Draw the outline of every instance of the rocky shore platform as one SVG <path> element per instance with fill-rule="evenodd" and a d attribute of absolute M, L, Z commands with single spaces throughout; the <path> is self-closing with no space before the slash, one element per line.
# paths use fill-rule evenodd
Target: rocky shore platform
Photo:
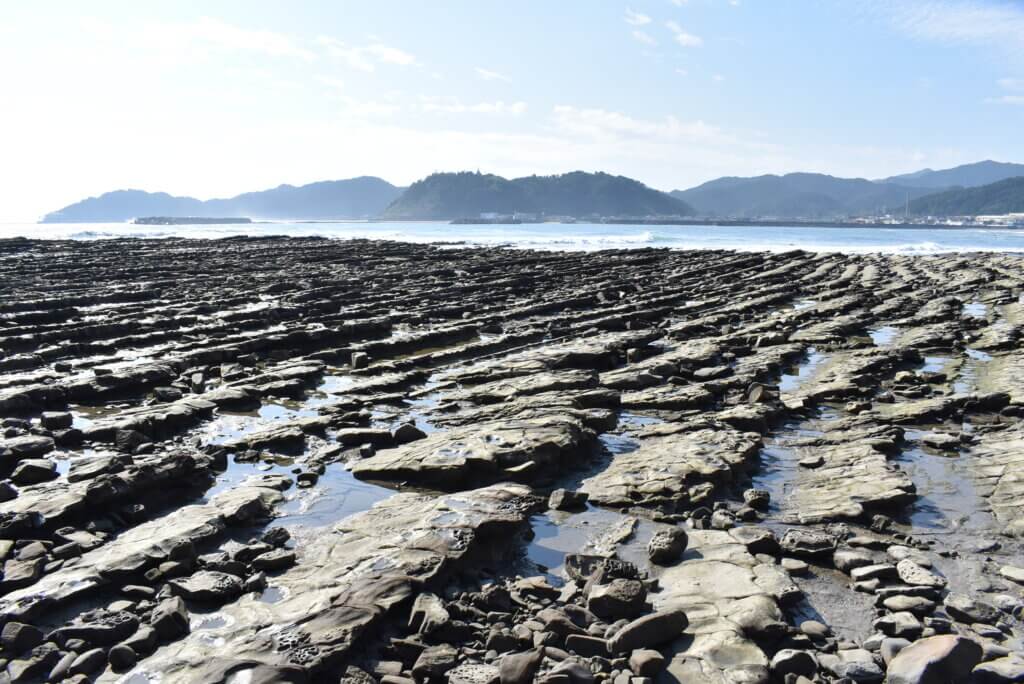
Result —
<path fill-rule="evenodd" d="M 906 256 L 642 250 L 563 253 L 307 238 L 241 238 L 220 240 L 0 241 L 0 682 L 220 683 L 546 684 L 991 683 L 1024 682 L 1024 259 L 1006 254 Z"/>

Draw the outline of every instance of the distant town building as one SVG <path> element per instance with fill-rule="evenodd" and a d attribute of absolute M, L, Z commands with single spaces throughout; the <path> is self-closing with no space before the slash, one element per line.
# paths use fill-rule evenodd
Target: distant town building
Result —
<path fill-rule="evenodd" d="M 975 217 L 976 223 L 984 225 L 1020 227 L 1024 227 L 1024 212 L 1018 212 L 999 215 L 980 215 Z"/>

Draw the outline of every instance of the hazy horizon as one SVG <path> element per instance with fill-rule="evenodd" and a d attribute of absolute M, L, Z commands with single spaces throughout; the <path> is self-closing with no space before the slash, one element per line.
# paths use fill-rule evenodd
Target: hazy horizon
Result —
<path fill-rule="evenodd" d="M 372 175 L 403 186 L 436 171 L 478 170 L 507 177 L 586 170 L 630 176 L 662 191 L 690 187 L 717 177 L 805 171 L 871 179 L 989 159 L 1024 161 L 1024 4 L 999 0 L 937 0 L 765 3 L 752 0 L 654 0 L 622 3 L 519 3 L 505 7 L 457 3 L 442 8 L 398 3 L 306 3 L 302 12 L 270 2 L 179 3 L 159 6 L 125 2 L 5 4 L 0 10 L 0 54 L 9 67 L 0 76 L 8 101 L 0 112 L 6 162 L 0 177 L 6 198 L 0 221 L 31 221 L 64 205 L 112 190 L 130 188 L 208 199 L 290 184 Z"/>

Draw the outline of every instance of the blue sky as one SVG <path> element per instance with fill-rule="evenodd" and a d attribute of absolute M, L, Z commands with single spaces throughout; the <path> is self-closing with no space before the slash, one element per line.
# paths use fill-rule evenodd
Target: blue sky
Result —
<path fill-rule="evenodd" d="M 497 1 L 115 2 L 0 1 L 0 148 L 1 220 L 27 220 L 86 196 L 128 187 L 208 198 L 290 183 L 372 174 L 405 185 L 435 170 L 477 169 L 509 176 L 585 169 L 622 173 L 664 190 L 688 187 L 719 176 L 813 170 L 846 176 L 875 177 L 990 158 L 1024 162 L 1024 0 L 763 0 Z"/>

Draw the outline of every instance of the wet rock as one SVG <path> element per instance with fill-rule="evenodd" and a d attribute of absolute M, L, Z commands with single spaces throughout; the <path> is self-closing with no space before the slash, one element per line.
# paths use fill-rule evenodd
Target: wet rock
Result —
<path fill-rule="evenodd" d="M 544 658 L 544 649 L 541 648 L 526 652 L 506 655 L 502 657 L 499 667 L 499 675 L 501 684 L 531 684 Z"/>
<path fill-rule="evenodd" d="M 282 547 L 291 539 L 291 535 L 288 530 L 282 527 L 271 527 L 265 531 L 261 537 L 261 541 L 273 547 Z"/>
<path fill-rule="evenodd" d="M 899 578 L 908 585 L 941 588 L 946 586 L 947 582 L 944 578 L 908 559 L 905 559 L 898 562 L 896 566 Z"/>
<path fill-rule="evenodd" d="M 106 664 L 107 659 L 106 654 L 102 648 L 96 648 L 85 652 L 80 655 L 73 661 L 68 669 L 68 673 L 72 675 L 88 675 L 96 672 L 103 668 Z"/>
<path fill-rule="evenodd" d="M 982 649 L 977 643 L 962 637 L 951 635 L 943 635 L 923 639 L 904 648 L 890 661 L 887 673 L 887 684 L 951 684 L 968 681 L 972 670 L 981 659 Z"/>
<path fill-rule="evenodd" d="M 647 545 L 648 558 L 654 563 L 661 565 L 668 565 L 678 560 L 686 549 L 688 537 L 684 529 L 676 527 L 656 531 Z"/>
<path fill-rule="evenodd" d="M 352 471 L 356 476 L 365 479 L 408 480 L 451 490 L 471 482 L 476 484 L 511 478 L 523 479 L 516 470 L 529 466 L 538 470 L 565 468 L 595 437 L 576 417 L 553 413 L 542 417 L 525 420 L 483 423 L 436 433 L 410 444 L 387 450 L 353 464 Z"/>
<path fill-rule="evenodd" d="M 67 412 L 43 412 L 40 417 L 40 423 L 43 428 L 53 431 L 54 430 L 66 429 L 72 427 L 73 421 L 73 416 Z"/>
<path fill-rule="evenodd" d="M 913 640 L 921 636 L 924 628 L 920 621 L 911 612 L 899 612 L 886 615 L 874 621 L 874 627 L 879 631 L 889 636 Z"/>
<path fill-rule="evenodd" d="M 234 599 L 242 593 L 242 582 L 238 577 L 225 573 L 213 571 L 202 570 L 185 578 L 173 580 L 169 583 L 175 593 L 183 598 L 200 602 L 221 604 Z"/>
<path fill-rule="evenodd" d="M 572 653 L 585 657 L 609 657 L 609 652 L 607 642 L 605 639 L 598 637 L 585 635 L 571 634 L 566 639 L 566 650 Z"/>
<path fill-rule="evenodd" d="M 18 655 L 41 644 L 44 637 L 42 631 L 32 625 L 12 621 L 5 624 L 0 635 L 0 642 L 8 654 Z"/>
<path fill-rule="evenodd" d="M 999 658 L 977 665 L 972 672 L 972 677 L 971 681 L 977 684 L 1008 684 L 1012 682 L 1024 682 L 1024 659 L 1018 655 Z"/>
<path fill-rule="evenodd" d="M 0 591 L 9 592 L 28 587 L 34 584 L 42 574 L 45 562 L 42 557 L 29 560 L 7 560 L 3 566 L 3 577 L 0 581 Z"/>
<path fill-rule="evenodd" d="M 58 476 L 55 462 L 45 459 L 26 459 L 19 462 L 11 475 L 11 479 L 15 484 L 20 486 L 36 484 L 54 479 Z"/>
<path fill-rule="evenodd" d="M 119 644 L 112 647 L 107 655 L 109 663 L 114 672 L 124 672 L 134 667 L 138 659 L 136 652 L 130 646 L 123 644 Z"/>
<path fill-rule="evenodd" d="M 63 654 L 53 642 L 47 642 L 35 647 L 21 657 L 10 660 L 7 664 L 7 674 L 13 684 L 26 684 L 43 680 L 62 658 Z"/>
<path fill-rule="evenodd" d="M 422 593 L 416 598 L 411 611 L 409 621 L 409 628 L 418 633 L 428 635 L 443 627 L 450 620 L 450 615 L 443 602 L 439 597 L 430 593 Z"/>
<path fill-rule="evenodd" d="M 679 636 L 689 623 L 684 610 L 676 609 L 656 612 L 639 618 L 622 627 L 609 641 L 609 650 L 613 653 L 628 653 L 634 650 L 656 647 L 673 640 Z"/>
<path fill-rule="evenodd" d="M 419 680 L 442 677 L 457 664 L 458 653 L 451 645 L 444 644 L 425 648 L 412 667 L 412 674 Z"/>
<path fill-rule="evenodd" d="M 777 602 L 771 597 L 765 594 L 755 594 L 749 596 L 733 600 L 727 603 L 722 615 L 742 630 L 744 634 L 753 638 L 776 639 L 788 633 L 789 626 Z"/>
<path fill-rule="evenodd" d="M 873 579 L 895 579 L 898 575 L 897 568 L 889 564 L 882 563 L 860 566 L 850 571 L 851 579 L 856 582 L 865 581 Z"/>
<path fill-rule="evenodd" d="M 104 646 L 109 646 L 130 636 L 139 627 L 139 620 L 134 614 L 124 611 L 114 613 L 105 611 L 84 614 L 77 620 L 68 625 L 60 627 L 52 632 L 49 637 L 63 643 L 71 639 L 80 639 L 90 644 Z"/>
<path fill-rule="evenodd" d="M 632 672 L 641 677 L 654 677 L 665 668 L 666 661 L 665 657 L 658 651 L 650 649 L 636 649 L 631 654 L 629 660 L 629 667 Z"/>
<path fill-rule="evenodd" d="M 251 562 L 252 566 L 256 569 L 271 572 L 279 571 L 294 565 L 296 558 L 295 552 L 288 549 L 274 549 L 260 554 L 253 558 Z"/>
<path fill-rule="evenodd" d="M 587 601 L 587 608 L 598 617 L 614 621 L 620 619 L 631 619 L 637 617 L 643 610 L 647 595 L 647 591 L 642 582 L 630 579 L 613 579 L 610 583 L 593 587 L 590 591 Z"/>
<path fill-rule="evenodd" d="M 870 554 L 855 550 L 837 550 L 833 555 L 833 565 L 839 570 L 849 574 L 857 568 L 868 566 L 874 564 L 874 559 Z"/>
<path fill-rule="evenodd" d="M 780 564 L 782 568 L 792 575 L 799 576 L 805 575 L 809 570 L 808 564 L 802 560 L 790 558 L 782 558 Z"/>
<path fill-rule="evenodd" d="M 911 644 L 911 641 L 901 638 L 894 638 L 890 637 L 882 640 L 879 648 L 880 654 L 887 666 L 898 653 Z"/>
<path fill-rule="evenodd" d="M 189 614 L 183 601 L 179 596 L 163 600 L 154 608 L 150 620 L 150 625 L 157 636 L 166 640 L 174 639 L 189 632 Z"/>
<path fill-rule="evenodd" d="M 948 614 L 955 620 L 969 624 L 974 623 L 993 624 L 997 622 L 1000 617 L 1000 613 L 998 609 L 987 603 L 959 593 L 950 593 L 945 598 L 943 603 Z"/>
<path fill-rule="evenodd" d="M 791 649 L 782 649 L 775 654 L 771 661 L 771 670 L 776 677 L 784 678 L 788 675 L 799 675 L 811 677 L 816 674 L 818 667 L 817 659 L 809 652 Z"/>
<path fill-rule="evenodd" d="M 914 596 L 896 595 L 884 599 L 882 605 L 887 609 L 894 612 L 910 612 L 918 616 L 926 615 L 930 613 L 934 610 L 936 603 L 931 599 L 921 596 Z"/>
<path fill-rule="evenodd" d="M 33 435 L 25 435 L 4 440 L 0 440 L 0 461 L 7 463 L 16 462 L 28 458 L 37 458 L 45 455 L 55 448 L 54 440 L 50 437 Z"/>
<path fill-rule="evenodd" d="M 407 444 L 426 437 L 426 433 L 411 423 L 403 423 L 393 430 L 393 438 L 396 444 Z"/>
<path fill-rule="evenodd" d="M 638 449 L 617 455 L 605 470 L 583 482 L 581 489 L 589 494 L 592 502 L 608 506 L 619 507 L 640 505 L 678 509 L 690 508 L 714 491 L 715 485 L 732 479 L 734 469 L 741 469 L 760 449 L 760 437 L 755 434 L 722 429 L 716 430 L 703 429 L 649 437 L 642 440 Z M 707 486 L 701 491 L 695 487 L 697 482 Z"/>
<path fill-rule="evenodd" d="M 551 493 L 548 502 L 548 508 L 554 510 L 569 511 L 580 510 L 585 508 L 588 497 L 587 493 L 571 491 L 564 489 L 557 489 Z"/>
<path fill-rule="evenodd" d="M 770 504 L 770 494 L 767 490 L 761 489 L 749 489 L 744 491 L 743 498 L 745 503 L 752 508 L 759 510 L 767 510 Z"/>
<path fill-rule="evenodd" d="M 999 569 L 999 574 L 1003 577 L 1019 584 L 1024 584 L 1024 568 L 1008 565 L 1004 565 Z"/>
<path fill-rule="evenodd" d="M 832 557 L 836 549 L 838 541 L 833 535 L 799 528 L 789 528 L 780 541 L 780 546 L 785 553 L 802 558 L 819 559 Z"/>

